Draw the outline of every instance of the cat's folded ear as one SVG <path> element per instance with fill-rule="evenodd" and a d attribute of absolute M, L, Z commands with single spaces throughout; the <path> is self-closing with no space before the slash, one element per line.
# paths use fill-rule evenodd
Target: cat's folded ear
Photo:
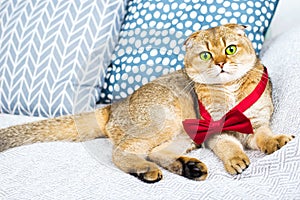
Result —
<path fill-rule="evenodd" d="M 192 33 L 189 37 L 188 37 L 184 43 L 184 44 L 186 47 L 187 48 L 191 48 L 193 45 L 195 39 L 199 33 L 199 31 L 197 32 Z"/>
<path fill-rule="evenodd" d="M 190 40 L 190 37 L 186 39 L 184 43 L 184 46 L 187 48 L 191 48 L 193 46 L 193 42 L 191 38 Z"/>
<path fill-rule="evenodd" d="M 236 24 L 231 23 L 224 25 L 225 27 L 235 30 L 237 34 L 242 36 L 246 36 L 245 31 L 245 30 L 247 27 L 246 25 Z"/>

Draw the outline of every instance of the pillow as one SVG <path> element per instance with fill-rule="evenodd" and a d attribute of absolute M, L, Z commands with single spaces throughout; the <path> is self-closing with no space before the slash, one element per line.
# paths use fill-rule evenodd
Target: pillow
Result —
<path fill-rule="evenodd" d="M 237 23 L 249 26 L 247 33 L 252 42 L 258 54 L 263 44 L 265 34 L 268 28 L 279 0 L 237 0 L 233 1 L 223 0 L 186 0 L 182 1 L 168 0 L 132 0 L 128 2 L 128 12 L 125 18 L 120 35 L 120 41 L 114 52 L 112 64 L 108 69 L 106 74 L 104 87 L 101 94 L 101 99 L 103 103 L 109 103 L 126 97 L 142 85 L 162 75 L 183 68 L 184 49 L 183 44 L 188 36 L 195 31 L 228 23 Z"/>
<path fill-rule="evenodd" d="M 6 113 L 51 117 L 85 111 L 93 109 L 100 96 L 100 90 L 102 86 L 106 69 L 110 62 L 111 56 L 118 39 L 119 33 L 125 12 L 125 4 L 123 0 L 97 0 L 75 1 L 64 0 L 60 1 L 44 0 L 33 1 L 29 0 L 18 1 L 10 0 L 1 0 L 0 5 L 0 100 L 0 111 Z"/>

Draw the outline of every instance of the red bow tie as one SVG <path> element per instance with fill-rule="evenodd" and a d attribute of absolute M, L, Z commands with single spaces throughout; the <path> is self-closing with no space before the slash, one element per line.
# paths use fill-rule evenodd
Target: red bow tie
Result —
<path fill-rule="evenodd" d="M 260 81 L 256 87 L 249 96 L 244 99 L 236 106 L 232 109 L 224 116 L 220 120 L 216 121 L 213 120 L 208 112 L 200 101 L 198 101 L 199 106 L 199 110 L 203 120 L 195 119 L 187 119 L 183 122 L 183 126 L 188 135 L 193 139 L 196 144 L 200 144 L 204 142 L 209 136 L 213 134 L 220 133 L 223 131 L 234 131 L 242 133 L 251 134 L 254 132 L 250 120 L 242 113 L 246 110 L 258 100 L 263 93 L 269 80 L 267 70 L 268 69 L 264 68 L 264 73 Z"/>

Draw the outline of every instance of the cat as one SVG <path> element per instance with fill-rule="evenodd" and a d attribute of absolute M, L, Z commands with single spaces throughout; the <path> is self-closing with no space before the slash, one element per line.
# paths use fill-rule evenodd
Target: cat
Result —
<path fill-rule="evenodd" d="M 218 120 L 250 94 L 259 84 L 261 79 L 265 76 L 264 67 L 257 57 L 250 41 L 245 34 L 245 26 L 236 24 L 228 24 L 195 32 L 185 41 L 186 51 L 183 69 L 160 77 L 153 81 L 141 87 L 127 98 L 102 108 L 97 109 L 93 112 L 79 114 L 72 116 L 64 116 L 52 119 L 48 119 L 23 125 L 17 125 L 0 130 L 0 151 L 26 144 L 31 144 L 35 142 L 63 141 L 83 141 L 103 137 L 109 137 L 113 144 L 113 151 L 112 160 L 117 167 L 125 172 L 135 176 L 144 182 L 153 183 L 162 179 L 162 167 L 172 172 L 193 180 L 205 180 L 208 175 L 208 170 L 205 164 L 198 159 L 185 154 L 190 151 L 202 145 L 193 141 L 191 137 L 186 133 L 183 121 L 187 119 L 202 119 L 197 102 L 201 102 L 213 119 Z M 268 78 L 262 94 L 255 103 L 245 110 L 244 114 L 251 122 L 254 134 L 246 134 L 230 130 L 210 135 L 204 142 L 205 146 L 213 151 L 222 161 L 227 172 L 231 174 L 239 174 L 249 166 L 250 161 L 243 148 L 259 150 L 269 155 L 279 149 L 291 140 L 294 136 L 282 134 L 278 135 L 273 134 L 270 128 L 270 120 L 273 110 L 271 95 L 271 84 Z"/>

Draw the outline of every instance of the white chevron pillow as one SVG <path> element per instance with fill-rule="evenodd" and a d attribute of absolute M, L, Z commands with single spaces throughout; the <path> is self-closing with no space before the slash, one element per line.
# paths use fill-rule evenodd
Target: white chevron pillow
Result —
<path fill-rule="evenodd" d="M 59 1 L 47 0 L 25 0 L 21 1 L 9 0 L 0 0 L 0 112 L 8 113 L 51 117 L 85 111 L 93 109 L 99 99 L 99 91 L 102 86 L 104 73 L 110 62 L 112 52 L 118 39 L 118 35 L 125 12 L 125 0 L 93 0 L 77 1 L 63 0 Z"/>

